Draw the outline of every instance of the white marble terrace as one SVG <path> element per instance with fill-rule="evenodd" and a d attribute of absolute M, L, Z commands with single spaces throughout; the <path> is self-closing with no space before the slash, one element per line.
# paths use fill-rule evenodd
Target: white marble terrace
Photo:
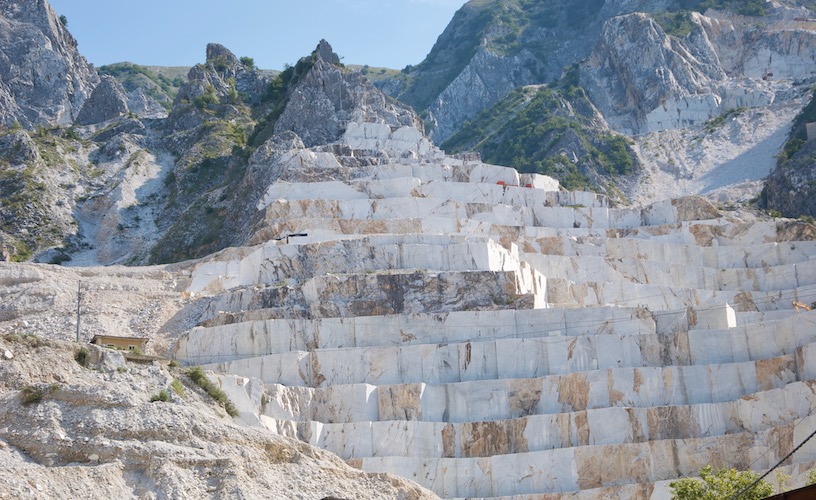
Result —
<path fill-rule="evenodd" d="M 795 313 L 791 301 L 816 302 L 816 241 L 808 241 L 795 221 L 732 221 L 699 198 L 668 201 L 641 208 L 613 208 L 601 195 L 560 191 L 556 181 L 474 161 L 441 156 L 430 149 L 418 158 L 400 158 L 362 169 L 351 179 L 277 183 L 269 186 L 257 207 L 265 220 L 251 247 L 229 249 L 196 266 L 189 292 L 209 297 L 202 323 L 178 342 L 177 359 L 209 368 L 243 412 L 240 420 L 326 448 L 364 470 L 401 474 L 448 498 L 556 498 L 561 494 L 583 498 L 666 498 L 666 481 L 698 472 L 705 464 L 760 469 L 770 467 L 816 427 L 816 311 Z M 797 451 L 789 465 L 804 471 L 816 460 L 816 440 Z M 367 133 L 347 141 L 359 148 L 385 147 Z M 420 140 L 405 132 L 387 141 Z M 297 231 L 309 236 L 273 240 Z"/>

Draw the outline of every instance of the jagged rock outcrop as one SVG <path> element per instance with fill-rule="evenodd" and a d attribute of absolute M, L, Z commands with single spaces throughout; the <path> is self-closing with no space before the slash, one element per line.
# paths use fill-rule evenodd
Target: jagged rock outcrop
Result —
<path fill-rule="evenodd" d="M 76 41 L 62 24 L 46 0 L 1 0 L 0 5 L 0 124 L 8 126 L 16 121 L 28 129 L 40 125 L 71 124 L 99 79 L 95 71 L 78 52 Z"/>
<path fill-rule="evenodd" d="M 240 121 L 245 124 L 249 117 L 250 109 L 241 104 L 253 104 L 261 100 L 267 89 L 268 79 L 257 70 L 243 65 L 235 55 L 223 46 L 212 43 L 207 45 L 205 63 L 195 65 L 189 70 L 186 83 L 180 87 L 168 117 L 168 127 L 172 133 L 167 142 L 167 147 L 177 155 L 182 156 L 191 148 L 199 138 L 199 128 L 207 122 L 219 119 Z M 207 110 L 218 112 L 209 114 Z"/>
<path fill-rule="evenodd" d="M 109 120 L 127 115 L 129 111 L 128 106 L 128 100 L 122 87 L 114 77 L 107 75 L 103 75 L 100 82 L 94 89 L 91 95 L 85 102 L 75 120 L 78 125 L 88 125 L 101 123 Z"/>
<path fill-rule="evenodd" d="M 210 101 L 216 99 L 225 103 L 236 103 L 242 100 L 250 102 L 258 102 L 265 92 L 268 81 L 257 69 L 245 67 L 231 51 L 219 44 L 209 43 L 206 49 L 206 63 L 194 66 L 188 74 L 188 82 L 180 89 L 175 101 L 194 101 L 198 98 Z"/>
<path fill-rule="evenodd" d="M 437 144 L 444 142 L 468 120 L 500 101 L 514 88 L 525 85 L 548 83 L 559 78 L 565 68 L 587 57 L 595 44 L 603 22 L 618 15 L 641 11 L 663 11 L 675 6 L 675 1 L 642 0 L 621 2 L 590 2 L 563 0 L 556 2 L 511 2 L 502 0 L 490 2 L 470 1 L 459 10 L 422 63 L 405 69 L 401 80 L 384 82 L 381 86 L 423 113 L 427 111 L 429 120 L 435 125 L 430 134 Z"/>
<path fill-rule="evenodd" d="M 740 82 L 742 78 L 760 79 L 770 73 L 787 78 L 802 78 L 813 73 L 813 36 L 797 18 L 808 18 L 810 12 L 787 1 L 767 5 L 767 16 L 754 23 L 753 18 L 709 10 L 712 19 L 692 11 L 689 22 L 691 30 L 669 38 L 660 27 L 632 19 L 625 21 L 615 18 L 641 12 L 651 17 L 693 7 L 689 2 L 644 0 L 620 2 L 587 2 L 562 0 L 545 4 L 534 2 L 469 2 L 458 11 L 425 60 L 417 66 L 405 68 L 403 76 L 383 82 L 381 87 L 423 112 L 434 125 L 432 136 L 437 143 L 443 142 L 481 111 L 497 103 L 517 86 L 552 82 L 561 76 L 563 69 L 593 56 L 584 72 L 590 86 L 611 87 L 590 93 L 603 112 L 620 131 L 680 127 L 687 122 L 699 122 L 733 107 L 761 105 L 774 97 L 755 82 Z M 649 107 L 634 109 L 638 92 L 654 95 L 642 95 Z M 636 129 L 628 123 L 613 123 L 626 107 L 625 121 L 635 121 Z M 621 57 L 626 45 L 636 48 L 629 56 Z M 658 104 L 666 106 L 666 117 L 657 112 Z M 647 113 L 656 112 L 644 128 Z M 723 72 L 735 81 L 724 83 Z M 612 100 L 604 92 L 617 94 Z M 643 51 L 646 61 L 637 59 Z M 621 84 L 629 90 L 614 89 Z"/>
<path fill-rule="evenodd" d="M 311 68 L 292 91 L 285 109 L 275 124 L 275 133 L 290 131 L 296 133 L 307 147 L 339 141 L 351 122 L 385 125 L 393 131 L 406 126 L 422 131 L 421 122 L 412 111 L 386 96 L 361 74 L 348 71 L 339 66 L 339 59 L 326 41 L 321 41 L 310 60 Z"/>
<path fill-rule="evenodd" d="M 609 124 L 623 133 L 635 134 L 663 128 L 676 128 L 701 123 L 718 114 L 720 99 L 712 91 L 712 85 L 725 78 L 725 72 L 718 66 L 716 55 L 709 45 L 697 46 L 667 35 L 651 16 L 641 13 L 612 18 L 605 24 L 598 44 L 588 62 L 582 66 L 581 81 L 596 104 L 604 113 Z M 658 118 L 646 116 L 661 108 L 668 115 L 667 124 Z M 693 40 L 708 40 L 703 36 L 696 36 Z"/>
<path fill-rule="evenodd" d="M 131 112 L 142 118 L 154 119 L 159 118 L 166 118 L 167 114 L 180 87 L 185 83 L 190 67 L 150 67 L 128 62 L 121 62 L 102 66 L 97 69 L 100 75 L 105 74 L 115 77 L 123 87 L 128 97 L 128 106 Z"/>
<path fill-rule="evenodd" d="M 749 25 L 714 12 L 710 18 L 694 12 L 688 15 L 688 35 L 671 37 L 649 14 L 637 13 L 614 18 L 606 22 L 597 45 L 588 61 L 581 65 L 581 82 L 613 128 L 632 135 L 667 129 L 696 127 L 733 109 L 770 106 L 783 88 L 770 82 L 791 79 L 798 79 L 811 74 L 816 61 L 816 33 L 803 29 L 796 30 L 796 23 L 791 21 L 775 21 L 792 25 L 790 30 L 770 25 Z"/>
<path fill-rule="evenodd" d="M 321 39 L 315 51 L 317 57 L 330 64 L 335 65 L 340 65 L 341 61 L 340 57 L 334 52 L 332 47 L 325 39 Z"/>

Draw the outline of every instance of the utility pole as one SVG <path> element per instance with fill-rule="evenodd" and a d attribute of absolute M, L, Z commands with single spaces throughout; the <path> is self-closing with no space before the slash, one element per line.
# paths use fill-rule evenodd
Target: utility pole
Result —
<path fill-rule="evenodd" d="M 81 279 L 78 283 L 77 303 L 76 320 L 76 342 L 79 343 L 80 341 L 80 315 L 81 293 Z"/>

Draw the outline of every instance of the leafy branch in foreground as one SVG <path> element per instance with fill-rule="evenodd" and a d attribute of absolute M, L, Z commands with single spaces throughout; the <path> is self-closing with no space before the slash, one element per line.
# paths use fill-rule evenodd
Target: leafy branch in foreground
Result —
<path fill-rule="evenodd" d="M 714 473 L 712 466 L 708 465 L 701 470 L 699 478 L 683 478 L 672 482 L 668 485 L 672 493 L 672 499 L 681 500 L 721 500 L 730 499 L 757 480 L 758 476 L 753 471 L 738 471 L 733 468 L 728 469 L 724 468 Z M 740 497 L 743 500 L 758 500 L 774 494 L 774 490 L 772 485 L 766 481 L 760 481 L 748 491 L 743 492 Z"/>

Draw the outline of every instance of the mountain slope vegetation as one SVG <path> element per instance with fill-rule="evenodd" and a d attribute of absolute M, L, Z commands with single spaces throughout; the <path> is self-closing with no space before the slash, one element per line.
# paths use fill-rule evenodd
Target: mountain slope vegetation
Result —
<path fill-rule="evenodd" d="M 628 138 L 612 132 L 606 127 L 582 89 L 573 87 L 563 95 L 560 89 L 553 89 L 546 86 L 533 86 L 517 89 L 495 106 L 485 111 L 442 145 L 443 149 L 454 152 L 473 150 L 480 152 L 484 161 L 514 167 L 521 172 L 538 173 L 556 177 L 567 189 L 602 190 L 614 198 L 619 195 L 611 188 L 612 178 L 634 174 L 638 166 L 637 158 L 630 149 Z"/>

